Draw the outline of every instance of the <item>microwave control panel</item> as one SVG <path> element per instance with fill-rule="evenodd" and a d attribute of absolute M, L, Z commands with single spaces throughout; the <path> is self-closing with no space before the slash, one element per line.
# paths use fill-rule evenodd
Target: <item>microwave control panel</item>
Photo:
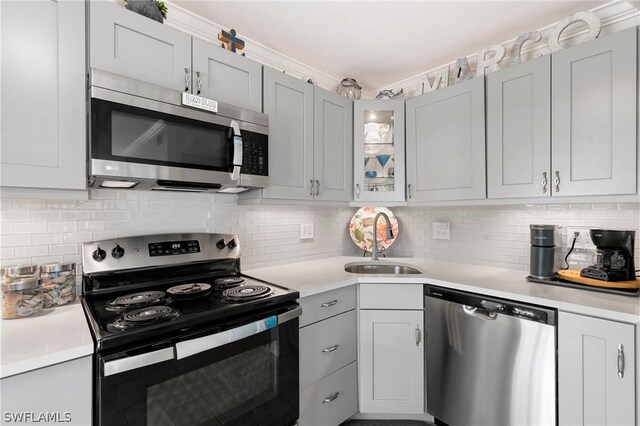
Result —
<path fill-rule="evenodd" d="M 268 161 L 267 136 L 255 133 L 243 132 L 243 157 L 241 173 L 246 174 L 268 176 Z"/>

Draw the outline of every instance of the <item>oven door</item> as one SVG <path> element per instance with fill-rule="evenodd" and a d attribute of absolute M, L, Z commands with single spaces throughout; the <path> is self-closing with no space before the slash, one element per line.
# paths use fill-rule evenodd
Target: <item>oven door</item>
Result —
<path fill-rule="evenodd" d="M 296 306 L 278 314 L 247 322 L 237 323 L 220 329 L 203 331 L 172 341 L 161 342 L 141 349 L 104 357 L 97 356 L 99 373 L 96 396 L 96 424 L 103 425 L 267 425 L 279 426 L 296 424 L 299 412 L 298 319 L 302 309 Z"/>
<path fill-rule="evenodd" d="M 226 185 L 239 184 L 240 172 L 254 172 L 253 161 L 249 161 L 243 168 L 243 157 L 253 153 L 255 147 L 267 146 L 267 128 L 215 114 L 100 88 L 93 87 L 91 102 L 91 156 L 90 175 L 95 176 L 144 180 L 157 180 Z M 254 160 L 250 155 L 246 160 Z M 266 152 L 266 148 L 259 149 Z"/>

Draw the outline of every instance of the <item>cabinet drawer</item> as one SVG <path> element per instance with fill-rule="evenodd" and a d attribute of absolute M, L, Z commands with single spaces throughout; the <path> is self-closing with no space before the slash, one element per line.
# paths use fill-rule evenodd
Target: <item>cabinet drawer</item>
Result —
<path fill-rule="evenodd" d="M 354 362 L 306 388 L 300 392 L 300 426 L 337 426 L 357 412 L 357 363 Z"/>
<path fill-rule="evenodd" d="M 357 353 L 356 344 L 356 311 L 353 310 L 300 329 L 300 388 L 303 388 L 352 362 L 356 360 Z"/>
<path fill-rule="evenodd" d="M 423 302 L 424 298 L 423 291 L 423 285 L 419 284 L 360 284 L 360 308 L 365 309 L 423 309 Z"/>
<path fill-rule="evenodd" d="M 347 287 L 307 297 L 300 299 L 300 304 L 303 309 L 303 313 L 300 319 L 300 328 L 321 320 L 347 311 L 355 308 L 356 304 L 356 288 L 354 285 Z"/>

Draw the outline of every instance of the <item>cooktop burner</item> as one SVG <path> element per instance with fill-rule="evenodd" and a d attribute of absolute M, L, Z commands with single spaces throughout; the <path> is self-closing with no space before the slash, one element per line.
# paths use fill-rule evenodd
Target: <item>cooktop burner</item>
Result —
<path fill-rule="evenodd" d="M 154 305 L 167 303 L 170 301 L 165 299 L 167 294 L 163 291 L 144 291 L 146 292 L 133 293 L 118 297 L 108 302 L 105 308 L 107 311 L 120 312 L 129 309 L 138 308 L 150 305 Z"/>
<path fill-rule="evenodd" d="M 214 280 L 214 284 L 216 287 L 223 288 L 227 288 L 238 285 L 244 282 L 246 280 L 242 277 L 223 277 L 225 278 L 221 278 Z"/>
<path fill-rule="evenodd" d="M 196 297 L 203 296 L 207 294 L 211 291 L 211 285 L 206 283 L 189 283 L 168 288 L 166 292 L 176 297 Z"/>
<path fill-rule="evenodd" d="M 241 302 L 259 299 L 270 296 L 272 294 L 272 290 L 268 286 L 252 284 L 247 284 L 234 287 L 223 291 L 222 296 L 224 299 L 235 302 Z"/>
<path fill-rule="evenodd" d="M 134 310 L 126 313 L 114 321 L 113 326 L 118 329 L 124 330 L 129 328 L 142 326 L 153 323 L 170 320 L 180 316 L 179 312 L 172 308 L 167 306 L 149 306 L 144 308 Z"/>

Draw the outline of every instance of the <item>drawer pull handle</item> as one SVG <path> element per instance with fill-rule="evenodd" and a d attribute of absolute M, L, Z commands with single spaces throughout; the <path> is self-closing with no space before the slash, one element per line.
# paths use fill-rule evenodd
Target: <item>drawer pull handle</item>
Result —
<path fill-rule="evenodd" d="M 333 401 L 337 399 L 339 395 L 339 391 L 336 391 L 334 394 L 328 397 L 324 398 L 322 402 L 323 404 L 332 402 Z"/>
<path fill-rule="evenodd" d="M 333 345 L 333 346 L 322 349 L 321 353 L 329 353 L 334 351 L 338 349 L 339 345 L 340 344 L 338 344 Z"/>
<path fill-rule="evenodd" d="M 619 378 L 623 378 L 624 376 L 625 362 L 624 349 L 622 344 L 619 344 L 618 347 L 617 368 L 618 366 L 618 376 Z"/>
<path fill-rule="evenodd" d="M 319 306 L 324 307 L 328 307 L 336 305 L 338 302 L 338 300 L 334 300 L 332 301 L 323 303 Z"/>

